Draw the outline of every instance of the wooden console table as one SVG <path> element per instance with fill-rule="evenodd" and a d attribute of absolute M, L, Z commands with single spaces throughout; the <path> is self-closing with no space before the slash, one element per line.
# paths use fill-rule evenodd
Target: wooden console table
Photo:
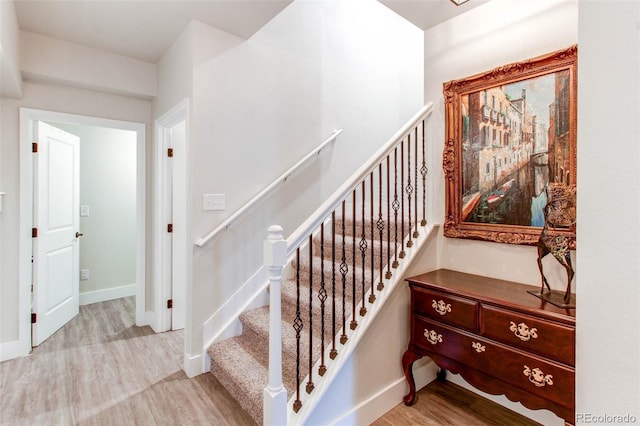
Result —
<path fill-rule="evenodd" d="M 503 394 L 512 401 L 518 401 L 530 409 L 548 409 L 570 424 L 574 424 L 575 406 L 574 400 L 575 352 L 575 310 L 559 308 L 526 292 L 537 287 L 442 269 L 407 279 L 411 290 L 411 325 L 410 342 L 402 360 L 403 368 L 410 390 L 403 400 L 407 406 L 414 403 L 416 392 L 412 369 L 413 362 L 427 355 L 442 369 L 459 374 L 468 382 L 477 388 L 491 394 Z"/>

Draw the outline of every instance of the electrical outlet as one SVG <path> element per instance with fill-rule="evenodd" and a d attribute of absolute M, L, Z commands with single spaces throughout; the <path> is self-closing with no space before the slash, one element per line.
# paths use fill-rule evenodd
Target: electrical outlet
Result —
<path fill-rule="evenodd" d="M 90 277 L 90 273 L 88 269 L 81 269 L 80 272 L 80 280 L 88 280 Z"/>
<path fill-rule="evenodd" d="M 207 211 L 226 210 L 226 199 L 225 194 L 203 194 L 203 210 Z"/>

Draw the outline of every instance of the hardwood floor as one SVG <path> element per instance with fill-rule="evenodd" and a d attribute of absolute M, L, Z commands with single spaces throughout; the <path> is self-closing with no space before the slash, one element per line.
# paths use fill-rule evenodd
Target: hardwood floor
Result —
<path fill-rule="evenodd" d="M 416 401 L 413 406 L 408 407 L 401 403 L 371 424 L 373 426 L 442 426 L 446 425 L 457 426 L 532 426 L 540 424 L 519 414 L 450 382 L 441 382 L 436 380 L 425 387 L 418 392 Z"/>
<path fill-rule="evenodd" d="M 124 298 L 80 307 L 80 314 L 26 357 L 0 363 L 0 424 L 5 425 L 240 425 L 254 424 L 251 419 L 209 373 L 188 379 L 182 370 L 184 335 L 182 331 L 155 334 L 150 327 L 135 327 L 133 298 Z"/>
<path fill-rule="evenodd" d="M 135 327 L 133 297 L 80 307 L 80 314 L 26 357 L 0 363 L 0 425 L 256 425 L 210 373 L 188 379 L 182 370 L 183 331 L 154 334 L 150 327 Z M 416 404 L 410 408 L 400 404 L 374 422 L 374 426 L 403 425 L 489 425 L 530 426 L 536 423 L 453 384 L 434 382 L 419 391 Z"/>

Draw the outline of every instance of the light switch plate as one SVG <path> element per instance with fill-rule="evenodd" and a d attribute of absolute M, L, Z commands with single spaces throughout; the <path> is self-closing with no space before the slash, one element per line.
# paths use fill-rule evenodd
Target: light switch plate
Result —
<path fill-rule="evenodd" d="M 90 277 L 90 273 L 88 269 L 81 269 L 80 272 L 80 280 L 88 280 Z"/>
<path fill-rule="evenodd" d="M 80 208 L 80 216 L 83 217 L 88 217 L 90 212 L 89 207 L 88 205 L 81 205 Z"/>
<path fill-rule="evenodd" d="M 225 194 L 203 194 L 203 211 L 217 211 L 226 209 L 226 199 Z"/>

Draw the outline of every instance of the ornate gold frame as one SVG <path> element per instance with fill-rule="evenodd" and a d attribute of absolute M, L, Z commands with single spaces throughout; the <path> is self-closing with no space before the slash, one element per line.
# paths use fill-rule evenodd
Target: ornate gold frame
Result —
<path fill-rule="evenodd" d="M 565 136 L 562 143 L 568 143 L 569 155 L 563 161 L 570 164 L 562 176 L 565 183 L 576 184 L 577 80 L 577 45 L 568 48 L 524 61 L 501 66 L 490 71 L 462 79 L 443 83 L 443 90 L 445 102 L 446 123 L 445 128 L 446 138 L 443 156 L 443 167 L 445 176 L 446 214 L 444 225 L 444 235 L 448 237 L 466 238 L 505 243 L 535 245 L 538 241 L 542 227 L 465 221 L 463 217 L 462 185 L 463 161 L 463 108 L 462 97 L 466 96 L 468 110 L 470 95 L 493 89 L 513 83 L 520 82 L 565 70 L 569 70 L 569 105 L 568 142 Z M 575 226 L 556 231 L 572 237 L 572 247 L 575 247 Z M 557 181 L 554 176 L 549 176 L 548 181 Z M 471 138 L 468 131 L 466 136 L 467 144 Z M 467 150 L 470 145 L 464 145 Z M 495 148 L 501 145 L 491 145 Z M 556 96 L 558 90 L 556 82 Z"/>

